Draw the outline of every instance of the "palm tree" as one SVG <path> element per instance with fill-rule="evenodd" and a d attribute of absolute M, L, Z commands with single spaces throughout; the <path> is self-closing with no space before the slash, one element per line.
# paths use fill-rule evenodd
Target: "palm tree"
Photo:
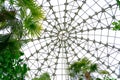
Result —
<path fill-rule="evenodd" d="M 69 72 L 71 77 L 75 77 L 77 75 L 79 78 L 79 80 L 82 80 L 84 76 L 86 79 L 87 80 L 91 80 L 91 73 L 97 71 L 98 69 L 98 67 L 96 63 L 92 63 L 92 61 L 85 57 L 83 58 L 82 59 L 71 64 L 68 68 Z"/>

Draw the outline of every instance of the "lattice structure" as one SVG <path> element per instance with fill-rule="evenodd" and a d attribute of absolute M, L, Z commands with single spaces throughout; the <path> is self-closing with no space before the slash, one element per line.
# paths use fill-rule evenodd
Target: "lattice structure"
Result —
<path fill-rule="evenodd" d="M 105 69 L 109 71 L 113 77 L 118 78 L 120 77 L 120 35 L 120 31 L 113 31 L 112 28 L 112 22 L 119 20 L 120 15 L 120 11 L 117 5 L 115 0 L 37 0 L 38 4 L 43 8 L 46 14 L 46 18 L 43 22 L 43 27 L 44 29 L 39 38 L 35 39 L 27 45 L 23 47 L 24 52 L 26 53 L 25 55 L 25 59 L 29 66 L 31 70 L 28 74 L 30 79 L 34 77 L 39 75 L 44 72 L 49 72 L 51 76 L 52 80 L 68 80 L 68 74 L 66 73 L 66 69 L 69 64 L 80 59 L 80 58 L 85 56 L 89 58 L 91 60 L 99 64 L 101 69 Z"/>

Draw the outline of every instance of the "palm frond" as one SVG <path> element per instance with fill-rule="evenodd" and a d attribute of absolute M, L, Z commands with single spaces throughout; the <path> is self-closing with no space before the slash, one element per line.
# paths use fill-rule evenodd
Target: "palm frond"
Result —
<path fill-rule="evenodd" d="M 101 70 L 97 72 L 99 72 L 99 74 L 107 75 L 111 74 L 107 71 L 105 70 Z"/>
<path fill-rule="evenodd" d="M 11 28 L 12 35 L 12 38 L 17 39 L 21 39 L 23 35 L 24 31 L 23 29 L 23 25 L 22 22 L 16 19 L 17 20 L 10 21 L 9 24 L 10 26 L 10 22 L 12 27 Z"/>
<path fill-rule="evenodd" d="M 43 19 L 44 17 L 44 12 L 41 7 L 36 4 L 35 0 L 18 0 L 18 4 L 19 6 L 23 6 L 23 8 L 25 8 L 26 10 L 26 8 L 30 10 L 32 12 L 30 14 L 34 19 L 39 20 Z"/>
<path fill-rule="evenodd" d="M 37 7 L 32 7 L 30 8 L 33 18 L 37 20 L 41 20 L 44 19 L 44 14 L 43 16 L 44 12 L 43 10 L 42 10 L 40 6 L 35 6 Z"/>
<path fill-rule="evenodd" d="M 34 22 L 32 17 L 28 16 L 24 21 L 24 26 L 28 32 L 28 34 L 31 34 L 29 35 L 33 36 L 37 35 L 37 37 L 40 33 L 42 29 L 42 27 L 41 23 L 37 22 Z"/>
<path fill-rule="evenodd" d="M 87 65 L 90 66 L 88 65 L 92 63 L 91 62 L 87 57 L 82 58 L 79 62 L 83 65 L 82 66 L 86 67 L 85 66 Z"/>
<path fill-rule="evenodd" d="M 3 22 L 7 20 L 11 20 L 15 19 L 16 12 L 14 11 L 10 11 L 4 9 L 0 12 L 0 16 L 1 18 L 0 17 L 0 22 Z"/>
<path fill-rule="evenodd" d="M 90 72 L 94 72 L 98 70 L 98 66 L 95 62 L 94 64 L 91 64 L 90 67 Z"/>

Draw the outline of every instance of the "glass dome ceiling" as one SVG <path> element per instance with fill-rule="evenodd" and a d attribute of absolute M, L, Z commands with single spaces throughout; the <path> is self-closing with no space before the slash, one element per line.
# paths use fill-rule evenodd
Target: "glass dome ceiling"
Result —
<path fill-rule="evenodd" d="M 120 35 L 120 31 L 113 31 L 111 23 L 119 20 L 120 15 L 120 11 L 117 5 L 115 0 L 37 0 L 37 2 L 43 9 L 45 13 L 46 17 L 42 23 L 43 25 L 43 30 L 39 38 L 35 39 L 34 39 L 21 49 L 25 52 L 25 57 L 26 62 L 30 68 L 27 79 L 29 80 L 37 76 L 44 72 L 48 72 L 53 80 L 68 80 L 69 78 L 66 68 L 68 67 L 68 65 L 75 61 L 76 61 L 85 56 L 87 57 L 94 62 L 99 64 L 101 69 L 105 69 L 109 71 L 111 75 L 115 77 L 115 78 L 119 78 L 120 76 Z"/>

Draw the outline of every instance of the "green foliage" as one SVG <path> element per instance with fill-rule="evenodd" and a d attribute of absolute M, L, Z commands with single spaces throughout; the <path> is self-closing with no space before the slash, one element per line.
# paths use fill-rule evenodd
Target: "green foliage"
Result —
<path fill-rule="evenodd" d="M 105 80 L 118 80 L 109 76 L 105 76 L 104 79 Z"/>
<path fill-rule="evenodd" d="M 42 20 L 44 17 L 44 13 L 40 6 L 38 6 L 35 2 L 35 0 L 18 0 L 17 4 L 20 6 L 22 6 L 22 8 L 20 8 L 20 17 L 22 21 L 23 25 L 23 28 L 24 26 L 27 31 L 29 35 L 30 34 L 32 36 L 38 35 L 37 36 L 39 35 L 41 30 L 42 30 L 42 26 L 40 20 Z"/>
<path fill-rule="evenodd" d="M 5 0 L 0 0 L 0 6 L 3 2 L 4 3 Z"/>
<path fill-rule="evenodd" d="M 22 33 L 25 33 L 26 36 L 39 36 L 40 33 L 42 29 L 41 20 L 44 19 L 44 12 L 40 6 L 38 6 L 36 2 L 34 1 L 36 0 L 4 0 L 6 1 L 1 1 L 0 10 L 1 8 L 0 13 L 0 17 L 3 17 L 1 18 L 0 19 L 0 29 L 4 29 L 9 27 L 12 26 L 14 26 L 11 28 L 15 30 L 12 32 L 16 32 L 15 35 L 17 32 L 17 36 L 21 31 L 21 35 L 20 33 L 19 37 L 23 35 Z M 10 5 L 8 6 L 12 8 L 13 9 L 8 10 L 5 5 L 4 7 L 2 4 L 6 3 L 4 2 L 8 2 Z"/>
<path fill-rule="evenodd" d="M 113 30 L 120 30 L 120 20 L 117 22 L 113 22 L 112 25 L 114 26 Z"/>
<path fill-rule="evenodd" d="M 105 70 L 99 70 L 99 74 L 108 75 L 109 75 L 109 72 Z"/>
<path fill-rule="evenodd" d="M 41 74 L 39 78 L 35 78 L 31 80 L 51 80 L 50 77 L 50 75 L 46 72 L 47 73 L 43 73 L 42 76 Z"/>
<path fill-rule="evenodd" d="M 95 80 L 93 79 L 92 78 L 91 76 L 90 78 L 90 74 L 93 72 L 97 72 L 102 75 L 104 75 L 103 79 L 99 78 L 96 78 L 96 80 L 116 80 L 113 78 L 111 78 L 109 72 L 105 70 L 99 70 L 99 68 L 97 64 L 92 62 L 92 61 L 85 57 L 83 58 L 80 59 L 80 60 L 73 63 L 68 67 L 68 71 L 70 72 L 68 72 L 71 77 L 72 78 L 76 78 L 76 77 L 80 80 L 84 80 L 85 77 L 86 79 L 87 80 Z"/>
<path fill-rule="evenodd" d="M 1 50 L 6 48 L 8 44 L 7 43 L 10 37 L 10 34 L 2 35 L 1 33 L 0 38 L 0 52 Z"/>
<path fill-rule="evenodd" d="M 29 69 L 23 59 L 20 57 L 24 55 L 24 53 L 20 51 L 21 47 L 30 40 L 28 38 L 28 40 L 23 37 L 28 36 L 39 36 L 40 33 L 42 29 L 41 22 L 40 22 L 44 17 L 44 13 L 41 7 L 40 7 L 36 4 L 35 0 L 0 0 L 0 31 L 9 31 L 6 33 L 0 34 L 0 80 L 24 80 L 26 74 Z M 46 77 L 49 77 L 47 74 Z M 5 5 L 7 2 L 7 6 Z"/>
<path fill-rule="evenodd" d="M 35 21 L 31 18 L 33 17 L 28 16 L 24 21 L 24 24 L 25 28 L 28 32 L 30 34 L 33 36 L 35 35 L 39 35 L 39 34 L 42 29 L 42 27 L 40 23 L 38 22 L 33 22 Z"/>
<path fill-rule="evenodd" d="M 10 79 L 15 80 L 23 79 L 21 80 L 23 80 L 25 76 L 25 75 L 28 70 L 29 69 L 25 63 L 22 62 L 25 60 L 19 58 L 24 54 L 24 53 L 19 50 L 20 49 L 20 45 L 19 43 L 18 45 L 19 41 L 13 40 L 11 41 L 10 41 L 6 43 L 7 45 L 5 48 L 0 51 L 0 80 L 12 80 Z"/>
<path fill-rule="evenodd" d="M 92 61 L 85 57 L 80 60 L 75 62 L 68 67 L 69 73 L 69 75 L 72 77 L 76 77 L 74 76 L 78 75 L 78 77 L 83 79 L 83 78 L 87 72 L 88 73 L 89 73 L 97 71 L 98 67 L 96 63 L 92 63 Z"/>
<path fill-rule="evenodd" d="M 100 69 L 99 74 L 102 74 L 103 75 L 103 79 L 98 78 L 98 79 L 103 80 L 116 80 L 116 79 L 111 77 L 109 72 L 105 70 L 101 70 Z"/>
<path fill-rule="evenodd" d="M 15 11 L 8 11 L 4 9 L 3 8 L 0 12 L 0 16 L 2 17 L 0 20 L 0 22 L 3 22 L 7 20 L 11 20 L 15 19 Z"/>
<path fill-rule="evenodd" d="M 95 62 L 95 64 L 91 64 L 90 67 L 90 72 L 96 72 L 94 71 L 98 70 L 98 66 Z"/>
<path fill-rule="evenodd" d="M 44 17 L 43 13 L 44 15 L 44 13 L 40 6 L 38 6 L 35 2 L 35 0 L 18 0 L 18 5 L 24 7 L 20 10 L 29 9 L 30 11 L 31 12 L 27 15 L 29 15 L 35 19 L 38 20 L 39 19 L 43 19 Z M 22 11 L 21 10 L 21 12 L 22 12 Z"/>
<path fill-rule="evenodd" d="M 117 3 L 120 9 L 120 0 L 116 0 Z"/>

